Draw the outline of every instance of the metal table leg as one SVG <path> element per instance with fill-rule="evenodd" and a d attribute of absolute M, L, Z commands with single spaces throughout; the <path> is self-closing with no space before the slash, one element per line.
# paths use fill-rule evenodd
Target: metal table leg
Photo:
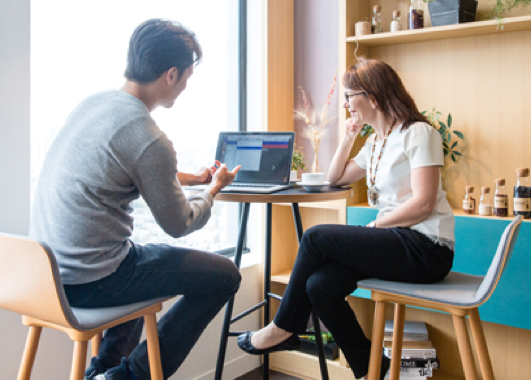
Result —
<path fill-rule="evenodd" d="M 325 355 L 324 353 L 324 349 L 320 326 L 319 318 L 313 310 L 312 312 L 312 319 L 314 326 L 315 335 L 316 341 L 316 346 L 319 359 L 320 368 L 321 372 L 321 376 L 323 380 L 329 380 Z M 294 221 L 299 243 L 300 244 L 303 234 L 303 229 L 301 217 L 298 203 L 293 203 L 292 206 Z"/>
<path fill-rule="evenodd" d="M 227 344 L 234 302 L 234 296 L 227 303 L 221 336 L 215 375 L 215 380 L 221 380 L 224 364 Z M 241 219 L 235 256 L 234 261 L 238 269 L 240 269 L 243 247 L 250 207 L 250 203 L 244 203 Z"/>

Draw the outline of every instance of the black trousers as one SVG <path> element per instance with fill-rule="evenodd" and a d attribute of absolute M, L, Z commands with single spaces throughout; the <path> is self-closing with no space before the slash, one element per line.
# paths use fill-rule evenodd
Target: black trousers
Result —
<path fill-rule="evenodd" d="M 278 311 L 274 319 L 275 324 L 288 332 L 301 333 L 305 331 L 310 312 L 314 309 L 343 352 L 357 379 L 367 375 L 371 343 L 362 330 L 353 311 L 345 299 L 357 288 L 357 282 L 363 279 L 372 278 L 393 281 L 419 283 L 431 283 L 441 281 L 449 272 L 453 263 L 453 251 L 446 247 L 433 243 L 429 238 L 418 232 L 407 228 L 395 228 L 385 229 L 338 225 L 320 225 L 308 229 L 303 236 L 289 282 Z"/>

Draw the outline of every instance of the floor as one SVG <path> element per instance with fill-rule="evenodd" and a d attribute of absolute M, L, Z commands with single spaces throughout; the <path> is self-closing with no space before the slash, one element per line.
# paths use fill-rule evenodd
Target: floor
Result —
<path fill-rule="evenodd" d="M 260 367 L 242 376 L 235 379 L 236 380 L 262 380 L 262 367 Z M 284 374 L 279 372 L 269 370 L 269 380 L 302 380 L 299 378 L 295 377 Z"/>

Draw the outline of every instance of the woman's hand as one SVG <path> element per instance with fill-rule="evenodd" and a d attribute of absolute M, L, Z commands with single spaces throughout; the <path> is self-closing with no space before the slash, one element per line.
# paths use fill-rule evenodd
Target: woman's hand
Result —
<path fill-rule="evenodd" d="M 345 134 L 349 139 L 353 139 L 357 137 L 357 136 L 361 131 L 363 127 L 363 125 L 359 125 L 355 124 L 354 118 L 350 118 L 346 120 L 345 127 Z"/>

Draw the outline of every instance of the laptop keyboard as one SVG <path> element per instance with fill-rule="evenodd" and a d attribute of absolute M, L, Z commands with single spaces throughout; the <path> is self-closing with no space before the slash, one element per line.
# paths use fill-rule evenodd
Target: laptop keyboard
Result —
<path fill-rule="evenodd" d="M 232 184 L 226 187 L 234 187 L 251 188 L 271 188 L 276 186 L 278 185 L 250 185 L 248 184 L 246 185 Z"/>

